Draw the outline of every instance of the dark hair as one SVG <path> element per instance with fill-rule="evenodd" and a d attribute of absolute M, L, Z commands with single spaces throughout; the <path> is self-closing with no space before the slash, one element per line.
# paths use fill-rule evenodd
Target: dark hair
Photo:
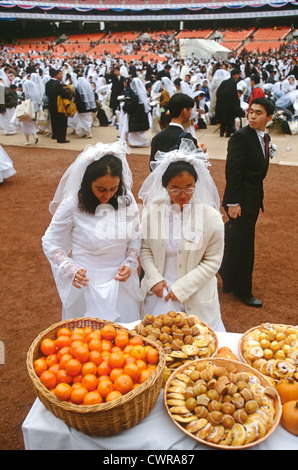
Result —
<path fill-rule="evenodd" d="M 189 95 L 182 93 L 175 93 L 170 99 L 168 103 L 168 107 L 170 114 L 172 118 L 176 118 L 180 116 L 181 113 L 184 108 L 189 109 L 194 107 L 194 100 Z"/>
<path fill-rule="evenodd" d="M 261 97 L 257 97 L 259 98 L 255 98 L 252 102 L 252 104 L 258 104 L 264 107 L 266 111 L 267 116 L 270 116 L 274 113 L 275 109 L 275 103 L 269 98 Z"/>
<path fill-rule="evenodd" d="M 188 162 L 181 161 L 178 161 L 170 163 L 162 177 L 162 185 L 165 189 L 167 187 L 171 179 L 180 174 L 186 171 L 187 172 L 191 174 L 194 178 L 195 182 L 197 181 L 198 176 L 193 166 Z"/>
<path fill-rule="evenodd" d="M 113 155 L 105 155 L 99 160 L 92 162 L 86 169 L 81 185 L 81 187 L 78 193 L 79 204 L 79 208 L 84 211 L 94 214 L 98 205 L 100 204 L 98 200 L 93 193 L 91 187 L 92 182 L 98 178 L 107 175 L 116 176 L 120 178 L 119 186 L 116 192 L 108 202 L 111 205 L 117 210 L 118 208 L 118 196 L 125 196 L 127 201 L 127 206 L 129 202 L 123 182 L 122 171 L 122 164 L 121 160 Z"/>
<path fill-rule="evenodd" d="M 232 77 L 241 73 L 240 70 L 241 69 L 235 68 L 233 70 L 232 68 L 231 75 Z"/>
<path fill-rule="evenodd" d="M 56 77 L 59 71 L 58 70 L 54 68 L 50 68 L 49 73 L 50 77 L 52 78 Z"/>
<path fill-rule="evenodd" d="M 250 79 L 254 81 L 255 84 L 259 84 L 260 82 L 260 75 L 258 74 L 254 74 L 252 75 L 251 75 Z"/>

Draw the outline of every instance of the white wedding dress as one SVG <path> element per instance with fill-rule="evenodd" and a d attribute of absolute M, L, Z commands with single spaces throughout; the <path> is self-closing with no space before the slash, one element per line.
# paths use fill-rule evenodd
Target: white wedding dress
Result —
<path fill-rule="evenodd" d="M 100 205 L 95 215 L 79 210 L 77 198 L 67 198 L 60 204 L 55 213 L 51 223 L 42 239 L 43 249 L 50 263 L 59 294 L 63 305 L 62 314 L 62 320 L 71 318 L 87 316 L 124 323 L 134 322 L 140 319 L 140 311 L 142 298 L 137 271 L 141 240 L 139 236 L 139 215 L 136 203 L 115 210 L 110 206 Z M 74 287 L 72 283 L 75 273 L 80 269 L 87 269 L 88 286 Z M 125 283 L 114 279 L 118 272 L 118 268 L 124 264 L 131 268 L 131 275 Z"/>
<path fill-rule="evenodd" d="M 4 179 L 6 179 L 12 176 L 17 172 L 14 168 L 12 160 L 10 158 L 6 152 L 0 144 L 0 183 L 2 183 Z"/>
<path fill-rule="evenodd" d="M 192 202 L 184 206 L 183 211 L 177 210 L 177 206 L 173 205 L 169 203 L 166 209 L 165 218 L 165 226 L 168 227 L 168 235 L 166 241 L 166 252 L 164 269 L 163 273 L 163 277 L 167 285 L 168 289 L 164 288 L 162 298 L 156 296 L 152 291 L 148 292 L 143 304 L 143 318 L 147 313 L 156 316 L 167 313 L 172 310 L 176 312 L 180 311 L 185 312 L 184 304 L 177 300 L 175 301 L 170 299 L 166 301 L 165 298 L 171 289 L 171 285 L 178 279 L 177 266 L 177 257 L 178 247 L 182 238 L 185 226 L 189 218 L 192 207 Z M 226 330 L 221 319 L 220 319 L 215 329 L 217 331 L 226 331 Z"/>

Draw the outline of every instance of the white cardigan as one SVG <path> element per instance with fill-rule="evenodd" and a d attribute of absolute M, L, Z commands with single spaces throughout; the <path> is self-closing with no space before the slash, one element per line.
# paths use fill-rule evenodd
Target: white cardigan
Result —
<path fill-rule="evenodd" d="M 221 316 L 218 295 L 216 274 L 221 264 L 224 246 L 224 225 L 221 215 L 214 209 L 195 200 L 184 230 L 183 236 L 178 246 L 177 263 L 178 280 L 172 284 L 171 289 L 179 301 L 184 304 L 187 315 L 195 314 L 205 323 L 214 330 Z M 166 248 L 165 236 L 166 232 L 165 221 L 165 212 L 168 201 L 165 199 L 152 202 L 143 212 L 142 221 L 143 239 L 140 254 L 140 260 L 145 273 L 141 286 L 142 292 L 145 297 L 152 287 L 163 280 L 163 274 L 165 262 Z"/>

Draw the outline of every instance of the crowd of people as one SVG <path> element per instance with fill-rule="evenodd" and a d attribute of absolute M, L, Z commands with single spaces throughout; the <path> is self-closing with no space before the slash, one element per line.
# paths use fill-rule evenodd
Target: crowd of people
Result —
<path fill-rule="evenodd" d="M 255 227 L 260 210 L 263 206 L 263 181 L 268 171 L 270 155 L 268 135 L 265 130 L 277 109 L 285 110 L 293 120 L 296 116 L 298 67 L 294 56 L 283 59 L 269 56 L 255 60 L 235 58 L 208 61 L 175 59 L 159 62 L 153 59 L 146 63 L 106 57 L 99 61 L 73 59 L 67 62 L 57 59 L 49 63 L 30 59 L 1 62 L 0 68 L 0 92 L 2 97 L 0 123 L 4 133 L 13 135 L 19 128 L 24 134 L 28 145 L 31 134 L 38 143 L 37 132 L 45 132 L 59 143 L 67 143 L 67 127 L 81 138 L 91 138 L 92 126 L 118 126 L 119 140 L 111 144 L 98 143 L 92 147 L 88 145 L 62 177 L 50 207 L 53 218 L 42 240 L 43 248 L 51 266 L 63 307 L 62 318 L 71 318 L 78 310 L 88 316 L 97 316 L 98 311 L 105 312 L 105 319 L 131 323 L 147 313 L 156 314 L 165 309 L 196 314 L 213 329 L 223 331 L 217 287 L 217 272 L 222 277 L 224 293 L 233 291 L 248 307 L 262 307 L 262 303 L 252 295 Z M 197 142 L 195 130 L 220 123 L 220 136 L 229 138 L 226 166 L 226 184 L 223 205 L 229 220 L 223 223 L 218 192 L 209 172 L 205 146 Z M 138 196 L 144 202 L 142 220 L 131 189 L 132 175 L 125 156 L 131 147 L 151 147 L 149 175 L 143 183 Z M 28 99 L 34 104 L 34 116 L 23 121 L 17 111 L 18 104 Z M 152 133 L 151 143 L 148 137 L 149 129 Z M 138 276 L 139 260 L 142 270 Z M 42 120 L 40 114 L 48 116 Z"/>
<path fill-rule="evenodd" d="M 67 143 L 66 135 L 67 129 L 82 138 L 92 138 L 92 127 L 114 125 L 119 127 L 119 136 L 133 147 L 150 147 L 150 142 L 146 133 L 150 129 L 153 136 L 169 125 L 168 101 L 173 94 L 181 92 L 187 94 L 196 101 L 187 126 L 194 138 L 197 129 L 204 128 L 211 124 L 220 123 L 220 134 L 229 136 L 247 115 L 251 100 L 258 96 L 270 97 L 276 103 L 276 110 L 285 110 L 286 121 L 294 121 L 296 117 L 298 67 L 295 54 L 265 54 L 254 58 L 231 55 L 226 60 L 184 59 L 170 56 L 165 62 L 152 59 L 147 61 L 119 59 L 108 54 L 100 59 L 80 58 L 74 56 L 65 60 L 54 57 L 33 59 L 22 54 L 14 54 L 4 50 L 0 59 L 0 95 L 2 99 L 0 105 L 0 127 L 5 135 L 10 135 L 19 131 L 24 133 L 26 145 L 38 142 L 38 133 L 46 133 L 61 143 Z M 17 118 L 15 111 L 18 104 L 29 98 L 34 104 L 35 117 L 27 120 Z M 64 100 L 69 100 L 71 105 L 67 110 L 57 107 L 58 94 Z M 56 82 L 60 84 L 53 95 L 51 88 Z M 59 136 L 55 135 L 58 128 Z"/>

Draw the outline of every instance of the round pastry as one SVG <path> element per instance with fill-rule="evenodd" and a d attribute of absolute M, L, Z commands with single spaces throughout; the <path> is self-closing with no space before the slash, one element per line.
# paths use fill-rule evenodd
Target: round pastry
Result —
<path fill-rule="evenodd" d="M 202 394 L 198 396 L 197 397 L 197 403 L 198 405 L 202 405 L 207 407 L 210 401 L 210 400 L 206 394 Z"/>
<path fill-rule="evenodd" d="M 259 406 L 257 402 L 254 400 L 250 400 L 245 403 L 245 409 L 248 414 L 250 414 L 254 413 L 258 410 Z"/>
<path fill-rule="evenodd" d="M 233 414 L 234 419 L 236 423 L 244 424 L 246 422 L 247 418 L 247 412 L 243 409 L 245 408 L 240 408 L 242 409 L 237 409 Z"/>
<path fill-rule="evenodd" d="M 228 414 L 232 415 L 235 411 L 235 405 L 233 405 L 233 404 L 229 402 L 226 402 L 222 404 L 222 411 L 224 414 Z"/>
<path fill-rule="evenodd" d="M 180 339 L 182 340 L 184 336 L 183 332 L 178 328 L 173 332 L 173 339 Z"/>
<path fill-rule="evenodd" d="M 197 381 L 194 386 L 193 389 L 195 395 L 197 396 L 203 394 L 205 394 L 207 391 L 207 387 L 205 382 L 203 381 Z M 209 400 L 210 400 L 208 396 L 207 396 Z"/>
<path fill-rule="evenodd" d="M 221 411 L 222 407 L 222 403 L 218 401 L 215 399 L 214 399 L 208 403 L 208 409 L 210 412 L 215 411 Z M 208 397 L 208 393 L 207 391 L 207 395 Z"/>
<path fill-rule="evenodd" d="M 237 393 L 233 395 L 231 399 L 231 403 L 235 405 L 236 408 L 243 408 L 245 402 L 243 397 L 239 394 Z"/>
<path fill-rule="evenodd" d="M 194 339 L 192 335 L 186 335 L 185 337 L 184 335 L 183 341 L 185 345 L 192 345 L 194 341 Z"/>
<path fill-rule="evenodd" d="M 248 388 L 244 388 L 244 389 L 240 391 L 240 393 L 243 397 L 246 402 L 253 399 L 253 396 L 251 392 Z"/>
<path fill-rule="evenodd" d="M 200 334 L 200 329 L 198 325 L 196 324 L 194 324 L 191 328 L 191 334 L 194 336 L 196 336 Z"/>
<path fill-rule="evenodd" d="M 182 340 L 178 339 L 174 339 L 172 343 L 172 346 L 173 350 L 177 351 L 181 349 L 184 344 Z"/>
<path fill-rule="evenodd" d="M 211 424 L 215 426 L 221 423 L 223 415 L 222 412 L 218 411 L 211 411 L 208 416 L 208 419 Z"/>
<path fill-rule="evenodd" d="M 181 330 L 185 336 L 191 335 L 191 329 L 189 325 L 187 324 L 185 325 L 181 328 Z"/>
<path fill-rule="evenodd" d="M 215 387 L 216 392 L 220 395 L 222 395 L 226 393 L 228 388 L 226 384 L 222 381 L 217 381 L 217 384 L 216 382 L 214 389 Z"/>
<path fill-rule="evenodd" d="M 194 326 L 197 322 L 197 317 L 195 315 L 191 315 L 187 317 L 187 322 L 190 327 Z"/>
<path fill-rule="evenodd" d="M 209 413 L 207 408 L 206 407 L 202 405 L 198 405 L 194 410 L 195 414 L 198 418 L 205 418 L 207 417 Z"/>
<path fill-rule="evenodd" d="M 221 422 L 225 429 L 230 429 L 234 426 L 235 422 L 234 418 L 230 415 L 232 414 L 225 414 L 222 416 L 222 420 Z"/>

